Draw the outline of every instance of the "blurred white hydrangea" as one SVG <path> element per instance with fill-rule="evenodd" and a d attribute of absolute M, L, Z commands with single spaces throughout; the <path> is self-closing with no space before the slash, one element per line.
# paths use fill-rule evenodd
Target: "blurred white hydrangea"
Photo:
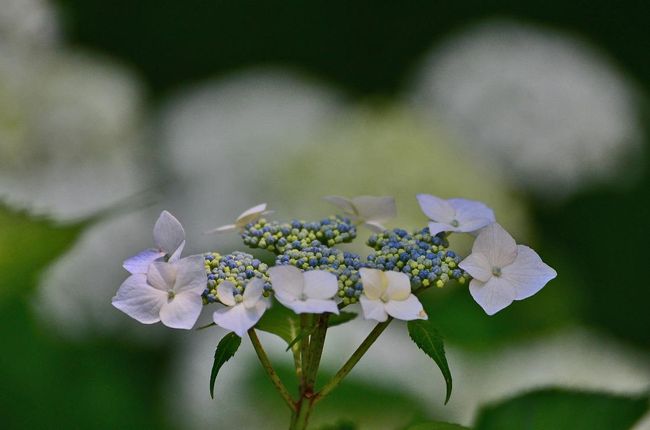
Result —
<path fill-rule="evenodd" d="M 636 90 L 606 57 L 581 41 L 554 31 L 507 22 L 490 22 L 471 29 L 453 38 L 430 55 L 423 64 L 410 96 L 425 118 L 441 118 L 457 132 L 460 140 L 512 176 L 519 184 L 545 197 L 555 199 L 561 198 L 590 183 L 610 181 L 629 171 L 629 161 L 639 148 L 641 131 Z"/>
<path fill-rule="evenodd" d="M 42 0 L 0 0 L 0 43 L 5 44 L 18 44 L 25 47 L 32 46 L 46 46 L 54 44 L 59 40 L 59 28 L 57 20 L 56 11 L 48 1 Z"/>
<path fill-rule="evenodd" d="M 319 132 L 342 108 L 342 97 L 334 91 L 310 82 L 296 75 L 278 70 L 254 70 L 222 80 L 205 84 L 178 95 L 167 104 L 160 117 L 160 143 L 171 171 L 168 209 L 177 215 L 185 225 L 192 226 L 192 231 L 188 231 L 188 247 L 206 250 L 217 242 L 233 246 L 241 244 L 237 235 L 206 236 L 199 234 L 217 225 L 229 223 L 243 210 L 260 201 L 267 201 L 269 184 L 275 178 L 260 174 L 260 166 L 273 170 L 288 169 L 287 161 L 296 146 L 309 146 Z M 272 203 L 268 209 L 276 210 Z"/>
<path fill-rule="evenodd" d="M 146 173 L 139 162 L 142 127 L 141 87 L 133 75 L 123 68 L 96 56 L 59 49 L 34 52 L 0 45 L 0 199 L 12 205 L 65 220 L 83 217 L 112 206 L 144 189 Z"/>

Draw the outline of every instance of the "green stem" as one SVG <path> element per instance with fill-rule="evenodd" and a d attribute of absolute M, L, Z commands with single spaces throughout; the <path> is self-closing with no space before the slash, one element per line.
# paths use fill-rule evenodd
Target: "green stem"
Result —
<path fill-rule="evenodd" d="M 305 377 L 305 386 L 308 391 L 307 395 L 313 394 L 313 388 L 319 368 L 325 341 L 328 325 L 329 314 L 325 313 L 318 316 L 314 333 L 310 337 L 309 361 L 308 366 L 309 371 Z"/>
<path fill-rule="evenodd" d="M 263 367 L 274 385 L 286 403 L 294 413 L 296 410 L 296 405 L 291 396 L 272 366 L 268 357 L 259 340 L 254 328 L 248 330 L 249 336 L 259 359 Z"/>
<path fill-rule="evenodd" d="M 388 317 L 387 321 L 377 324 L 347 361 L 335 375 L 313 398 L 313 404 L 315 404 L 321 400 L 337 387 L 343 379 L 344 379 L 381 334 L 392 321 L 392 317 Z"/>
<path fill-rule="evenodd" d="M 297 411 L 293 412 L 289 430 L 306 430 L 311 411 L 313 404 L 312 399 L 308 399 L 303 397 L 296 405 L 296 410 Z"/>

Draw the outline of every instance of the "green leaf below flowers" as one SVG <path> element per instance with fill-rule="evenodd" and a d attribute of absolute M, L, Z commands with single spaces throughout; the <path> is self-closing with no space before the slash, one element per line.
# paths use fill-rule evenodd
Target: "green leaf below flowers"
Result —
<path fill-rule="evenodd" d="M 214 361 L 211 372 L 210 379 L 210 394 L 213 399 L 214 397 L 214 387 L 217 375 L 221 367 L 231 358 L 232 358 L 238 349 L 241 343 L 241 338 L 232 331 L 223 337 L 217 346 L 214 357 Z"/>
<path fill-rule="evenodd" d="M 273 306 L 266 311 L 256 326 L 257 329 L 277 335 L 289 344 L 300 334 L 301 330 L 299 316 L 289 309 L 274 301 Z"/>
<path fill-rule="evenodd" d="M 427 320 L 414 320 L 407 323 L 410 337 L 419 348 L 437 364 L 441 371 L 445 380 L 446 386 L 446 394 L 445 405 L 449 400 L 452 389 L 452 376 L 446 358 L 443 341 L 442 337 L 431 321 Z"/>

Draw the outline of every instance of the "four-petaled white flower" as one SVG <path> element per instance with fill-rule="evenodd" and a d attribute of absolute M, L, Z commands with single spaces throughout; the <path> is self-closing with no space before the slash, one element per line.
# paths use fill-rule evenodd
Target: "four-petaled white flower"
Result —
<path fill-rule="evenodd" d="M 336 276 L 323 270 L 317 270 L 302 272 L 294 266 L 285 265 L 270 267 L 269 273 L 275 296 L 279 302 L 296 313 L 322 313 L 327 312 L 338 314 L 339 310 L 337 305 L 333 298 L 338 290 L 338 284 Z"/>
<path fill-rule="evenodd" d="M 407 321 L 418 319 L 427 319 L 428 317 L 417 297 L 411 293 L 410 280 L 406 274 L 393 271 L 382 271 L 375 269 L 361 268 L 360 273 L 363 289 L 363 294 L 359 299 L 365 318 L 382 322 L 386 321 L 389 315 L 394 318 Z"/>
<path fill-rule="evenodd" d="M 486 226 L 495 222 L 495 216 L 493 210 L 481 202 L 459 198 L 454 198 L 446 200 L 427 194 L 418 194 L 417 198 L 422 210 L 431 221 L 429 224 L 430 235 L 435 235 L 441 232 L 465 232 L 469 233 L 477 231 Z"/>
<path fill-rule="evenodd" d="M 214 312 L 213 317 L 214 322 L 221 327 L 234 332 L 241 337 L 260 320 L 265 311 L 271 306 L 271 301 L 263 296 L 264 288 L 264 281 L 259 278 L 255 278 L 248 282 L 244 290 L 243 294 L 239 294 L 231 282 L 225 281 L 220 284 L 217 289 L 217 295 L 220 301 L 228 307 L 218 309 Z"/>
<path fill-rule="evenodd" d="M 259 219 L 261 216 L 272 213 L 274 211 L 266 211 L 267 205 L 266 203 L 262 203 L 247 210 L 240 214 L 236 220 L 234 224 L 230 224 L 215 228 L 206 232 L 206 234 L 230 232 L 233 231 L 242 230 L 246 225 Z"/>
<path fill-rule="evenodd" d="M 131 257 L 124 261 L 123 267 L 132 274 L 147 274 L 150 264 L 157 260 L 164 258 L 171 262 L 178 260 L 185 245 L 185 233 L 183 227 L 177 219 L 167 211 L 163 211 L 154 225 L 153 234 L 156 247 L 145 250 Z"/>
<path fill-rule="evenodd" d="M 556 271 L 542 261 L 537 253 L 527 246 L 516 244 L 514 239 L 496 222 L 481 231 L 473 244 L 472 253 L 458 265 L 473 277 L 469 287 L 472 297 L 485 311 L 488 315 L 492 315 L 511 304 L 515 300 L 520 300 L 530 297 L 539 291 L 543 286 L 557 275 Z"/>
<path fill-rule="evenodd" d="M 343 210 L 345 214 L 353 220 L 363 224 L 372 231 L 379 233 L 385 230 L 383 223 L 396 216 L 396 207 L 394 198 L 389 196 L 375 197 L 377 196 L 359 196 L 351 198 L 333 195 L 322 198 Z"/>
<path fill-rule="evenodd" d="M 203 257 L 199 255 L 189 257 L 172 262 L 152 262 L 146 274 L 138 273 L 131 275 L 121 286 L 112 300 L 112 304 L 117 308 L 138 321 L 145 324 L 151 324 L 161 321 L 165 325 L 172 328 L 191 329 L 197 320 L 203 305 L 201 296 L 206 286 L 206 277 Z"/>

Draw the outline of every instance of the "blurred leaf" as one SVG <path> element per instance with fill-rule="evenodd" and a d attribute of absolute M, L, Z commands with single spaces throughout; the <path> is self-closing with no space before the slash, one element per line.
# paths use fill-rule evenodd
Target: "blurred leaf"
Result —
<path fill-rule="evenodd" d="M 76 240 L 86 223 L 59 225 L 42 217 L 31 217 L 26 213 L 13 210 L 0 203 L 0 302 L 12 295 L 20 295 L 24 297 L 31 293 L 41 270 L 53 261 L 69 248 Z"/>
<path fill-rule="evenodd" d="M 629 430 L 649 409 L 648 396 L 630 397 L 600 393 L 592 393 L 554 389 L 546 389 L 527 393 L 494 405 L 485 407 L 480 411 L 474 430 L 550 430 L 592 430 L 596 429 L 611 430 Z"/>
<path fill-rule="evenodd" d="M 356 430 L 359 428 L 354 422 L 343 420 L 341 420 L 334 424 L 330 425 L 326 425 L 319 428 L 318 430 Z"/>
<path fill-rule="evenodd" d="M 421 423 L 410 426 L 404 430 L 470 430 L 469 428 L 455 424 L 448 423 L 442 422 L 428 422 L 424 423 Z"/>
<path fill-rule="evenodd" d="M 443 341 L 442 337 L 434 325 L 430 320 L 414 320 L 407 323 L 410 337 L 421 350 L 428 356 L 433 359 L 440 369 L 445 380 L 446 386 L 446 394 L 445 405 L 449 400 L 452 389 L 452 376 L 446 359 Z"/>
<path fill-rule="evenodd" d="M 328 319 L 328 328 L 340 325 L 345 323 L 354 319 L 359 314 L 352 312 L 341 312 L 337 315 L 332 313 Z M 307 335 L 311 335 L 315 331 L 316 327 L 311 328 L 313 329 L 307 330 L 302 330 L 294 339 L 290 341 L 286 349 L 287 351 L 294 345 Z"/>
<path fill-rule="evenodd" d="M 212 366 L 210 378 L 210 394 L 213 399 L 214 397 L 214 387 L 217 375 L 220 369 L 229 359 L 233 357 L 241 344 L 241 338 L 233 332 L 232 332 L 225 335 L 220 341 L 215 351 L 213 366 Z"/>
<path fill-rule="evenodd" d="M 266 311 L 256 326 L 257 329 L 277 335 L 289 344 L 300 334 L 300 321 L 298 315 L 289 309 L 281 305 L 276 301 L 274 301 L 273 306 Z"/>

